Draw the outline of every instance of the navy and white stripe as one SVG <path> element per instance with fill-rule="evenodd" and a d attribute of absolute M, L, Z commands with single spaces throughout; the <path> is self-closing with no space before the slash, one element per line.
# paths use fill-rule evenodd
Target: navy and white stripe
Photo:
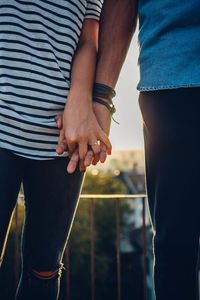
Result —
<path fill-rule="evenodd" d="M 70 76 L 72 59 L 77 46 L 81 31 L 83 22 L 85 18 L 92 18 L 98 20 L 100 16 L 103 0 L 14 0 L 1 0 L 0 3 L 0 147 L 8 149 L 19 155 L 35 159 L 47 159 L 54 158 L 58 156 L 55 151 L 59 134 L 54 117 L 58 114 L 62 112 L 67 99 L 70 86 Z"/>

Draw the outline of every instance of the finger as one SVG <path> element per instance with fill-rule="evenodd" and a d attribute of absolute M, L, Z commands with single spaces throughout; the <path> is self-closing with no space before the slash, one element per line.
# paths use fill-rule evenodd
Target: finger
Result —
<path fill-rule="evenodd" d="M 96 138 L 93 137 L 90 142 L 89 144 L 94 154 L 94 158 L 93 163 L 97 164 L 98 160 L 99 162 L 100 147 L 100 146 Z"/>
<path fill-rule="evenodd" d="M 57 124 L 57 126 L 60 130 L 62 127 L 62 114 L 57 115 L 55 118 L 54 118 Z"/>
<path fill-rule="evenodd" d="M 68 164 L 67 168 L 67 172 L 70 174 L 72 174 L 75 170 L 78 164 L 79 158 L 78 147 L 73 153 Z"/>
<path fill-rule="evenodd" d="M 57 124 L 58 128 L 61 129 L 62 127 L 62 119 L 60 119 L 62 118 L 58 119 Z"/>
<path fill-rule="evenodd" d="M 84 142 L 85 143 L 79 143 L 79 157 L 80 159 L 79 164 L 79 168 L 81 172 L 84 172 L 86 169 L 84 162 L 86 153 L 87 153 L 88 149 L 88 145 Z"/>
<path fill-rule="evenodd" d="M 71 157 L 77 146 L 76 142 L 71 140 L 70 141 L 66 139 L 67 143 L 67 145 L 70 158 Z"/>
<path fill-rule="evenodd" d="M 78 146 L 79 150 L 79 154 L 80 160 L 84 160 L 85 158 L 85 156 L 88 150 L 88 145 L 85 139 L 84 139 L 80 141 L 79 140 Z"/>
<path fill-rule="evenodd" d="M 85 167 L 87 167 L 91 165 L 94 158 L 94 154 L 92 150 L 88 150 L 88 152 L 86 154 L 84 162 Z"/>
<path fill-rule="evenodd" d="M 100 151 L 98 154 L 94 154 L 93 163 L 95 165 L 99 162 L 100 156 Z"/>
<path fill-rule="evenodd" d="M 95 165 L 97 164 L 99 160 L 100 148 L 99 141 L 98 143 L 97 139 L 93 138 L 92 141 L 94 142 L 90 142 L 90 146 L 93 153 L 93 157 L 92 164 Z"/>
<path fill-rule="evenodd" d="M 61 141 L 58 145 L 56 149 L 57 154 L 61 155 L 62 154 L 66 151 L 68 150 L 67 144 L 66 140 L 62 140 L 64 141 Z"/>
<path fill-rule="evenodd" d="M 102 129 L 99 129 L 99 132 L 98 139 L 103 142 L 106 146 L 107 150 L 107 152 L 110 156 L 112 150 L 112 146 L 110 141 L 108 137 Z"/>
<path fill-rule="evenodd" d="M 106 145 L 105 144 L 101 142 L 100 145 L 100 150 L 101 148 L 100 153 L 100 162 L 103 163 L 106 161 L 107 156 L 106 149 Z"/>
<path fill-rule="evenodd" d="M 99 161 L 100 157 L 100 151 L 99 153 L 94 155 L 94 157 L 93 162 L 95 166 Z"/>
<path fill-rule="evenodd" d="M 56 150 L 57 153 L 59 154 L 63 154 L 64 151 L 68 150 L 68 149 L 64 133 L 64 130 L 62 130 L 61 129 L 60 134 L 57 147 Z"/>
<path fill-rule="evenodd" d="M 86 170 L 86 166 L 84 164 L 84 160 L 79 160 L 79 168 L 81 172 L 85 172 Z"/>
<path fill-rule="evenodd" d="M 57 114 L 54 118 L 55 121 L 57 122 L 60 116 L 60 113 L 58 116 Z"/>

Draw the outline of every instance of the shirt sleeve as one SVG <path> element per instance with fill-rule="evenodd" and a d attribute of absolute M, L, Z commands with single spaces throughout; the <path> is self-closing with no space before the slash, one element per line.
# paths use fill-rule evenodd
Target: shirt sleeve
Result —
<path fill-rule="evenodd" d="M 85 18 L 89 18 L 99 20 L 100 18 L 102 8 L 104 0 L 91 0 L 87 1 L 87 7 L 86 11 Z"/>

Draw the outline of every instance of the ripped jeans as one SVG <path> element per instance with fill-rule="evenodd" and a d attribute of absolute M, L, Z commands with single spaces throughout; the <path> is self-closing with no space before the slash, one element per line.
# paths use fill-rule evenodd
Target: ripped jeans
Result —
<path fill-rule="evenodd" d="M 66 170 L 69 158 L 65 157 L 51 160 L 33 160 L 17 156 L 5 149 L 0 149 L 0 243 L 0 263 L 2 263 L 9 225 L 12 213 L 15 206 L 21 183 L 23 182 L 25 198 L 25 219 L 22 237 L 22 272 L 16 296 L 16 300 L 22 300 L 43 299 L 54 300 L 58 299 L 60 278 L 63 266 L 62 261 L 63 255 L 70 232 L 77 206 L 80 192 L 84 176 L 77 167 L 73 174 L 68 174 Z"/>

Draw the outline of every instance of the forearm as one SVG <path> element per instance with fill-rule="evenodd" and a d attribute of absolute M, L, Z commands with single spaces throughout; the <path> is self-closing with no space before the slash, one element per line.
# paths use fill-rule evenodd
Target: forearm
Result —
<path fill-rule="evenodd" d="M 71 76 L 71 83 L 69 97 L 73 96 L 73 98 L 78 98 L 80 102 L 81 101 L 91 101 L 92 99 L 92 92 L 94 80 L 96 64 L 97 48 L 97 47 L 93 41 L 87 41 L 80 45 L 76 52 L 73 62 Z"/>
<path fill-rule="evenodd" d="M 137 20 L 138 0 L 105 0 L 104 3 L 100 25 L 99 45 L 98 60 L 97 68 L 96 73 L 96 82 L 103 83 L 108 85 L 114 88 L 117 81 L 131 41 L 131 39 L 136 28 Z"/>

